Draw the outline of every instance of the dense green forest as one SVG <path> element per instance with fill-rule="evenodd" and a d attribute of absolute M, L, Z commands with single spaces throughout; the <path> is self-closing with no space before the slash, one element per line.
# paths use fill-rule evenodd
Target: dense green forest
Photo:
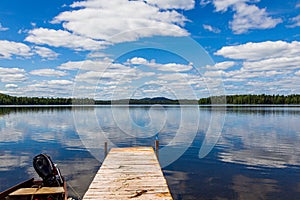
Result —
<path fill-rule="evenodd" d="M 162 97 L 151 98 L 122 100 L 108 101 L 95 100 L 86 98 L 82 99 L 62 98 L 56 98 L 34 97 L 18 97 L 2 94 L 0 92 L 0 105 L 70 105 L 74 104 L 79 105 L 90 105 L 95 104 L 99 105 L 122 104 L 176 104 L 174 105 L 183 104 L 197 104 L 197 100 L 175 100 L 169 99 Z M 300 104 L 300 95 L 295 94 L 286 96 L 282 95 L 269 95 L 261 94 L 259 95 L 239 95 L 219 96 L 203 98 L 198 101 L 198 104 L 224 104 L 225 101 L 228 104 Z"/>
<path fill-rule="evenodd" d="M 284 95 L 269 95 L 262 94 L 258 95 L 231 95 L 224 97 L 225 96 L 219 97 L 215 97 L 203 98 L 199 100 L 199 104 L 216 104 L 225 102 L 224 98 L 226 98 L 226 102 L 228 104 L 300 104 L 300 95 L 295 94 L 286 96 Z"/>
<path fill-rule="evenodd" d="M 0 92 L 0 105 L 70 105 L 75 103 L 76 104 L 93 104 L 94 102 L 94 100 L 90 99 L 82 99 L 62 98 L 54 98 L 34 97 L 18 97 L 2 94 Z"/>

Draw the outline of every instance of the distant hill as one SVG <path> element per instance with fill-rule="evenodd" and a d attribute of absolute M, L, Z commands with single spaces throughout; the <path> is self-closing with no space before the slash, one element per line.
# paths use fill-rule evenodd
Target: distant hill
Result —
<path fill-rule="evenodd" d="M 174 100 L 164 97 L 156 97 L 152 98 L 143 98 L 139 100 L 141 100 L 156 101 L 174 101 Z"/>
<path fill-rule="evenodd" d="M 136 99 L 131 99 L 115 100 L 110 103 L 114 104 L 132 104 L 141 105 L 158 104 L 179 104 L 178 100 L 174 100 L 163 97 L 156 97 L 152 98 L 148 98 Z M 97 104 L 98 104 L 97 100 L 96 103 Z"/>

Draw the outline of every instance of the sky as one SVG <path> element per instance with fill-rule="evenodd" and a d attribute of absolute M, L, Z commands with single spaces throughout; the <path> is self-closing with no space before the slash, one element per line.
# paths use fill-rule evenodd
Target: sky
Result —
<path fill-rule="evenodd" d="M 209 96 L 239 94 L 300 94 L 300 0 L 283 1 L 279 0 L 131 0 L 85 0 L 79 1 L 63 0 L 0 0 L 0 93 L 16 96 L 45 97 L 84 97 L 107 100 L 114 99 L 155 97 L 160 96 L 176 99 L 196 99 Z"/>

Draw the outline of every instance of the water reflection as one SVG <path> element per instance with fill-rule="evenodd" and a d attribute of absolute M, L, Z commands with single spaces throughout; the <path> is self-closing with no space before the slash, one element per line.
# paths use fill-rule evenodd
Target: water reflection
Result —
<path fill-rule="evenodd" d="M 299 122 L 300 116 L 300 112 L 296 115 L 295 113 L 287 115 L 287 113 L 281 114 L 270 112 L 266 115 L 258 115 L 253 110 L 251 115 L 238 112 L 236 113 L 227 113 L 226 125 L 224 127 L 223 134 L 218 146 L 222 151 L 219 156 L 222 161 L 236 163 L 244 164 L 255 167 L 258 166 L 284 168 L 293 165 L 300 165 L 300 126 Z M 286 111 L 290 114 L 290 109 Z"/>
<path fill-rule="evenodd" d="M 53 160 L 57 163 L 68 182 L 70 194 L 75 197 L 82 196 L 87 188 L 104 157 L 104 142 L 109 141 L 109 147 L 138 146 L 144 145 L 153 146 L 154 140 L 158 137 L 160 141 L 160 160 L 174 199 L 297 199 L 300 195 L 300 146 L 300 110 L 297 106 L 292 108 L 280 107 L 220 107 L 216 108 L 188 106 L 184 108 L 174 106 L 160 107 L 114 107 L 115 111 L 106 105 L 101 107 L 19 108 L 0 108 L 0 191 L 26 179 L 37 176 L 32 166 L 32 158 L 37 154 L 43 152 L 50 154 Z M 218 122 L 222 122 L 225 111 L 227 111 L 224 127 L 220 130 Z M 210 144 L 218 142 L 214 149 Z"/>
<path fill-rule="evenodd" d="M 75 131 L 74 126 L 71 107 L 59 107 L 33 108 L 28 107 L 24 108 L 4 108 L 0 109 L 2 114 L 0 118 L 0 191 L 8 188 L 17 183 L 33 177 L 38 178 L 38 177 L 32 166 L 32 158 L 36 155 L 42 152 L 51 155 L 52 159 L 57 163 L 67 180 L 71 195 L 76 196 L 81 196 L 87 188 L 95 173 L 99 166 L 99 162 L 92 156 L 89 153 L 84 147 Z M 86 183 L 83 185 L 80 183 Z"/>
<path fill-rule="evenodd" d="M 102 163 L 104 157 L 103 152 L 104 146 L 104 142 L 108 142 L 108 147 L 141 146 L 154 146 L 155 139 L 159 138 L 161 146 L 159 154 L 160 158 L 159 160 L 162 167 L 164 167 L 175 161 L 189 148 L 198 132 L 202 128 L 207 129 L 209 123 L 200 126 L 200 118 L 211 120 L 206 116 L 202 116 L 202 114 L 197 106 L 188 106 L 184 107 L 172 106 L 113 106 L 114 107 L 105 106 L 96 108 L 92 111 L 81 111 L 75 110 L 74 115 L 75 119 L 76 129 L 81 140 L 87 149 Z M 212 146 L 218 141 L 216 139 L 214 143 L 208 145 Z"/>
<path fill-rule="evenodd" d="M 237 199 L 244 200 L 252 200 L 263 199 L 267 199 L 269 194 L 273 193 L 278 191 L 277 181 L 271 179 L 251 178 L 241 175 L 237 175 L 233 177 L 233 184 L 232 189 L 236 192 L 237 198 Z"/>

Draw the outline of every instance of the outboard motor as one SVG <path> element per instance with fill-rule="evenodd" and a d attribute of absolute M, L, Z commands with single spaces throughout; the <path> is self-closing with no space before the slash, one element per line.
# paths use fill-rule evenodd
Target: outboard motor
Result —
<path fill-rule="evenodd" d="M 33 158 L 33 166 L 36 171 L 38 174 L 43 180 L 43 182 L 44 186 L 49 187 L 56 187 L 63 186 L 63 178 L 61 175 L 60 171 L 52 161 L 50 157 L 51 156 L 49 156 L 45 154 L 39 154 Z"/>

